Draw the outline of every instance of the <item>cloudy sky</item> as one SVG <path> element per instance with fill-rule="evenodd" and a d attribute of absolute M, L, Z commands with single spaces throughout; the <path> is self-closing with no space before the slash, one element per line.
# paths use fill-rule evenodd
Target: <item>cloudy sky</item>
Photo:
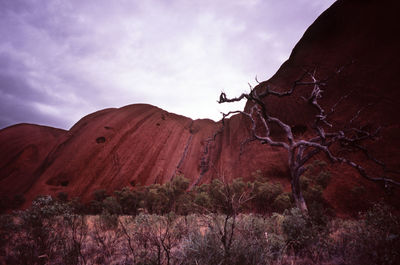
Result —
<path fill-rule="evenodd" d="M 242 108 L 244 104 L 223 106 L 216 104 L 220 91 L 224 91 L 229 95 L 237 95 L 248 89 L 248 82 L 255 84 L 255 75 L 260 81 L 270 78 L 288 57 L 292 49 L 307 28 L 335 0 L 107 0 L 0 0 L 0 129 L 21 122 L 34 123 L 68 129 L 83 116 L 100 109 L 123 106 L 135 103 L 148 103 L 172 112 L 194 118 L 210 118 L 218 121 L 222 110 Z"/>

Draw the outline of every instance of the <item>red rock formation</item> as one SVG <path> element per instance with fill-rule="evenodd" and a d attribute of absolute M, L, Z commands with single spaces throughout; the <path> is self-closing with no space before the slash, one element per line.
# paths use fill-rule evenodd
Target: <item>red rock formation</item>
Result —
<path fill-rule="evenodd" d="M 277 172 L 285 171 L 280 155 L 275 157 L 275 152 L 268 152 L 268 156 L 273 157 L 274 167 L 264 165 L 259 161 L 265 161 L 265 154 L 249 158 L 239 157 L 240 142 L 245 138 L 247 128 L 242 128 L 240 117 L 235 117 L 227 121 L 222 132 L 218 134 L 221 124 L 208 120 L 192 120 L 188 118 L 167 112 L 153 106 L 142 104 L 136 104 L 117 109 L 106 109 L 87 116 L 82 119 L 66 133 L 60 137 L 57 145 L 48 155 L 41 166 L 38 178 L 27 194 L 28 201 L 32 199 L 39 194 L 50 194 L 54 195 L 60 192 L 66 192 L 71 196 L 79 196 L 86 200 L 91 198 L 93 191 L 99 189 L 106 189 L 110 192 L 123 186 L 146 185 L 154 183 L 162 183 L 172 179 L 177 174 L 183 174 L 190 179 L 193 185 L 208 181 L 223 174 L 230 178 L 243 176 L 247 177 L 258 168 L 271 168 Z"/>
<path fill-rule="evenodd" d="M 379 126 L 383 128 L 377 141 L 367 144 L 374 155 L 379 159 L 386 162 L 389 168 L 399 169 L 400 126 L 399 122 L 400 104 L 400 93 L 399 84 L 397 80 L 400 75 L 400 37 L 400 25 L 397 18 L 400 5 L 397 1 L 380 1 L 338 0 L 313 23 L 293 50 L 291 56 L 271 79 L 261 84 L 259 89 L 268 84 L 273 88 L 281 91 L 286 90 L 304 73 L 303 69 L 316 70 L 317 76 L 322 79 L 334 74 L 324 89 L 323 98 L 319 102 L 328 110 L 343 96 L 349 95 L 338 106 L 335 114 L 331 117 L 335 128 L 342 128 L 349 124 L 350 120 L 361 110 L 358 116 L 353 122 L 352 127 L 362 126 L 372 128 Z M 362 179 L 356 171 L 346 166 L 334 165 L 329 169 L 333 173 L 332 182 L 325 193 L 325 197 L 329 200 L 337 212 L 351 210 L 352 190 L 355 186 L 364 186 L 369 193 L 365 195 L 371 199 L 385 196 L 382 189 L 378 186 Z M 306 107 L 300 96 L 304 95 L 306 88 L 300 88 L 294 97 L 267 102 L 276 117 L 281 117 L 291 125 L 307 125 L 310 132 L 310 122 L 315 114 L 312 109 Z M 367 162 L 364 156 L 354 156 L 360 163 Z M 366 165 L 373 172 L 377 172 L 375 168 Z M 246 109 L 251 105 L 247 104 Z"/>
<path fill-rule="evenodd" d="M 224 177 L 229 180 L 237 177 L 250 178 L 253 171 L 260 170 L 266 175 L 279 179 L 288 190 L 286 155 L 284 150 L 252 142 L 242 147 L 241 143 L 247 138 L 249 125 L 245 118 L 239 115 L 226 120 L 224 125 L 208 120 L 194 120 L 167 112 L 150 105 L 138 104 L 116 109 L 107 109 L 88 115 L 82 119 L 67 132 L 30 125 L 15 126 L 0 131 L 1 162 L 0 166 L 1 192 L 7 195 L 23 192 L 29 201 L 39 194 L 56 194 L 61 191 L 88 200 L 96 189 L 106 189 L 110 192 L 123 186 L 146 185 L 168 181 L 177 174 L 183 174 L 190 179 L 192 185 L 207 182 L 216 177 Z M 399 134 L 400 92 L 397 81 L 400 70 L 399 37 L 400 25 L 397 21 L 397 1 L 381 1 L 339 0 L 318 18 L 295 47 L 290 57 L 270 80 L 260 84 L 259 89 L 268 84 L 278 90 L 286 90 L 302 73 L 304 68 L 315 68 L 322 79 L 344 65 L 341 72 L 329 81 L 321 104 L 329 108 L 342 96 L 350 93 L 349 97 L 341 103 L 333 117 L 336 126 L 344 126 L 359 109 L 366 108 L 360 113 L 356 123 L 371 126 L 379 125 L 384 127 L 381 140 L 369 145 L 377 157 L 388 162 L 393 167 L 398 168 L 400 140 Z M 324 195 L 338 212 L 345 212 L 354 209 L 347 203 L 353 187 L 362 185 L 374 193 L 369 196 L 374 198 L 385 195 L 380 187 L 362 179 L 353 169 L 336 165 L 332 168 L 332 182 Z M 294 97 L 268 102 L 276 114 L 290 124 L 308 126 L 314 112 L 302 107 L 301 95 L 305 90 L 301 90 Z"/>
<path fill-rule="evenodd" d="M 168 181 L 176 174 L 191 172 L 194 176 L 200 173 L 200 162 L 202 155 L 202 147 L 204 139 L 210 136 L 217 127 L 212 121 L 204 120 L 194 122 L 188 118 L 166 112 L 150 105 L 139 104 L 128 106 L 118 109 L 106 109 L 87 116 L 80 120 L 62 139 L 59 145 L 48 156 L 41 176 L 29 193 L 33 195 L 40 193 L 52 194 L 62 191 L 68 192 L 72 196 L 80 196 L 87 200 L 94 190 L 105 188 L 110 191 L 126 186 L 140 184 L 144 185 Z M 186 161 L 198 161 L 198 163 L 188 162 Z"/>
<path fill-rule="evenodd" d="M 29 124 L 19 124 L 0 130 L 0 195 L 12 196 L 18 194 L 25 194 L 37 180 L 39 175 L 35 172 L 39 170 L 40 166 L 45 159 L 50 150 L 56 145 L 57 141 L 66 131 L 49 127 Z"/>

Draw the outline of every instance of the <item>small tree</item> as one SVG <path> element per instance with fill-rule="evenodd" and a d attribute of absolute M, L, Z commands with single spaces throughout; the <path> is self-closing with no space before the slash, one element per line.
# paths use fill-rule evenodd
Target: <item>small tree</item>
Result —
<path fill-rule="evenodd" d="M 17 212 L 16 216 L 18 220 L 15 229 L 19 233 L 14 242 L 14 256 L 19 264 L 44 264 L 49 260 L 55 259 L 58 255 L 57 250 L 62 242 L 62 233 L 58 233 L 57 230 L 61 224 L 56 218 L 70 210 L 63 204 L 61 204 L 55 200 L 50 196 L 40 196 L 32 202 L 31 208 L 24 211 Z M 8 262 L 15 264 L 13 260 Z"/>
<path fill-rule="evenodd" d="M 244 93 L 240 96 L 235 98 L 227 98 L 225 93 L 221 93 L 218 103 L 235 102 L 245 99 L 251 102 L 252 106 L 249 111 L 231 111 L 223 116 L 222 123 L 226 117 L 235 114 L 241 114 L 248 118 L 251 122 L 251 138 L 246 140 L 245 142 L 256 140 L 264 144 L 283 148 L 287 150 L 291 184 L 292 194 L 297 207 L 304 213 L 309 212 L 303 196 L 300 184 L 300 178 L 306 170 L 305 164 L 316 155 L 321 152 L 325 153 L 330 161 L 344 163 L 356 169 L 364 177 L 369 180 L 377 182 L 384 182 L 385 186 L 389 184 L 400 185 L 400 183 L 385 177 L 371 177 L 362 166 L 347 158 L 336 155 L 332 152 L 332 147 L 336 142 L 341 146 L 351 147 L 356 150 L 360 150 L 364 152 L 369 159 L 385 169 L 385 164 L 373 158 L 367 151 L 367 149 L 359 144 L 362 140 L 372 139 L 379 133 L 380 126 L 373 132 L 368 131 L 361 128 L 352 127 L 345 129 L 336 129 L 328 120 L 328 116 L 334 112 L 337 105 L 348 96 L 343 96 L 328 112 L 319 104 L 318 100 L 322 98 L 323 90 L 320 88 L 325 85 L 327 80 L 317 80 L 315 71 L 311 72 L 306 71 L 300 79 L 294 82 L 293 86 L 288 90 L 284 92 L 278 92 L 271 89 L 268 85 L 262 86 L 250 87 L 250 93 Z M 268 98 L 280 98 L 293 96 L 294 91 L 301 86 L 307 86 L 312 88 L 308 97 L 301 97 L 310 108 L 315 110 L 314 120 L 312 125 L 313 133 L 307 134 L 308 138 L 303 134 L 299 137 L 295 137 L 295 129 L 278 117 L 272 116 L 267 101 Z M 285 140 L 277 139 L 271 137 L 271 126 L 278 126 L 284 133 Z M 351 125 L 352 121 L 360 114 L 361 110 L 356 113 L 356 116 L 347 124 Z"/>
<path fill-rule="evenodd" d="M 171 264 L 179 264 L 175 260 L 175 256 L 174 251 L 176 251 L 182 238 L 188 234 L 188 227 L 185 223 L 184 219 L 172 213 L 170 213 L 163 216 L 159 215 L 140 214 L 134 218 L 129 219 L 134 223 L 133 235 L 129 235 L 129 233 L 124 233 L 128 240 L 134 240 L 138 243 L 136 246 L 136 253 L 138 264 L 155 264 L 159 265 L 164 264 L 170 265 Z M 125 227 L 127 227 L 128 223 L 125 223 Z"/>
<path fill-rule="evenodd" d="M 213 180 L 209 187 L 210 209 L 203 208 L 202 204 L 193 206 L 200 208 L 205 222 L 204 226 L 208 226 L 209 230 L 209 236 L 213 237 L 216 244 L 213 248 L 222 255 L 220 255 L 221 260 L 219 264 L 231 264 L 233 244 L 235 240 L 235 232 L 238 221 L 237 219 L 239 214 L 246 206 L 246 204 L 254 198 L 252 188 L 240 179 L 235 179 L 229 184 L 222 175 L 221 180 L 217 179 Z"/>

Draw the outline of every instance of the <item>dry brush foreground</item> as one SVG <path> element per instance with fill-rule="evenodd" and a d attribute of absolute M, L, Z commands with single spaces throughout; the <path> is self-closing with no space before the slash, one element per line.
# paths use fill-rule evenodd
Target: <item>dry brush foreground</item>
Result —
<path fill-rule="evenodd" d="M 185 215 L 172 212 L 160 214 L 152 214 L 143 208 L 136 214 L 124 215 L 113 212 L 118 205 L 118 200 L 103 199 L 101 214 L 93 215 L 85 214 L 80 205 L 75 201 L 65 202 L 46 196 L 37 198 L 30 209 L 2 215 L 0 221 L 0 259 L 3 264 L 398 264 L 400 260 L 400 219 L 394 210 L 384 203 L 377 203 L 356 218 L 344 220 L 324 214 L 322 210 L 315 214 L 305 215 L 297 208 L 286 209 L 282 213 L 254 214 L 245 209 L 241 203 L 250 201 L 255 198 L 242 190 L 238 191 L 233 184 L 223 184 L 213 198 L 220 198 L 225 204 L 211 200 L 212 207 L 207 208 L 193 205 L 192 212 Z"/>

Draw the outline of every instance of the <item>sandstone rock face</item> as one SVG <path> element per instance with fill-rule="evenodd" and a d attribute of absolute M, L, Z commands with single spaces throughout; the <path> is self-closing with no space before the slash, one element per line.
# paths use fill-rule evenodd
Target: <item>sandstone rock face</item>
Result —
<path fill-rule="evenodd" d="M 78 196 L 86 201 L 90 199 L 94 190 L 105 189 L 109 192 L 127 186 L 146 185 L 166 182 L 180 173 L 191 180 L 191 186 L 211 181 L 214 177 L 228 180 L 239 177 L 250 179 L 253 172 L 260 170 L 265 175 L 282 182 L 286 190 L 289 190 L 287 160 L 287 155 L 284 150 L 253 142 L 243 145 L 249 134 L 249 121 L 240 115 L 234 116 L 222 123 L 209 120 L 194 120 L 167 112 L 151 105 L 138 104 L 116 109 L 105 109 L 84 117 L 68 131 L 33 125 L 18 125 L 0 130 L 0 192 L 6 195 L 24 193 L 28 202 L 39 194 L 55 194 L 66 191 L 70 197 Z M 303 73 L 305 69 L 316 70 L 317 76 L 322 79 L 332 76 L 327 82 L 321 104 L 329 109 L 343 96 L 347 96 L 340 103 L 331 118 L 336 128 L 344 128 L 356 114 L 351 126 L 368 128 L 383 127 L 378 140 L 367 144 L 377 158 L 387 162 L 389 167 L 399 169 L 400 127 L 399 121 L 400 105 L 400 91 L 397 79 L 400 74 L 400 37 L 400 25 L 397 21 L 398 4 L 394 1 L 360 0 L 338 0 L 334 5 L 322 14 L 306 32 L 294 49 L 290 57 L 270 80 L 261 83 L 257 89 L 262 90 L 267 84 L 279 91 L 287 90 Z M 382 188 L 361 178 L 354 170 L 342 165 L 335 165 L 328 168 L 332 173 L 332 180 L 324 195 L 338 213 L 349 211 L 353 209 L 348 203 L 354 187 L 362 186 L 371 193 L 364 196 L 374 199 L 385 195 Z M 276 117 L 280 117 L 290 125 L 305 129 L 301 137 L 311 135 L 310 121 L 315 113 L 305 106 L 301 96 L 307 94 L 309 88 L 300 88 L 292 97 L 267 102 Z M 367 159 L 359 154 L 353 157 L 362 163 Z M 376 168 L 368 167 L 373 172 L 378 172 Z M 280 137 L 280 131 L 275 131 L 276 136 Z M 321 155 L 316 159 L 326 159 Z M 244 108 L 249 109 L 251 102 Z"/>
<path fill-rule="evenodd" d="M 0 195 L 5 195 L 12 196 L 25 193 L 37 182 L 39 175 L 35 173 L 40 170 L 40 167 L 48 154 L 56 145 L 59 138 L 67 132 L 64 130 L 29 124 L 19 124 L 7 128 L 0 131 Z"/>
<path fill-rule="evenodd" d="M 292 86 L 294 81 L 301 77 L 305 69 L 316 72 L 317 77 L 322 80 L 328 79 L 324 87 L 323 98 L 318 102 L 328 111 L 340 101 L 336 107 L 336 111 L 329 117 L 335 128 L 341 129 L 351 127 L 373 130 L 378 127 L 382 128 L 378 137 L 372 142 L 365 143 L 375 157 L 387 164 L 387 168 L 399 170 L 400 126 L 399 120 L 400 106 L 400 91 L 397 79 L 400 74 L 400 38 L 397 37 L 400 32 L 400 25 L 397 21 L 397 15 L 400 5 L 397 1 L 388 1 L 382 2 L 374 0 L 365 1 L 353 0 L 338 0 L 312 24 L 293 50 L 291 56 L 271 79 L 260 84 L 258 89 L 261 90 L 267 85 L 279 91 L 286 91 Z M 337 212 L 351 210 L 352 196 L 354 187 L 363 187 L 367 192 L 363 196 L 373 198 L 384 197 L 383 189 L 376 185 L 361 178 L 356 171 L 346 166 L 336 164 L 329 169 L 332 173 L 332 181 L 324 195 Z M 271 100 L 266 103 L 275 116 L 280 117 L 292 126 L 302 125 L 307 127 L 306 135 L 312 131 L 311 124 L 312 118 L 316 113 L 304 103 L 300 96 L 309 95 L 310 88 L 300 86 L 294 96 L 277 100 Z M 399 179 L 399 174 L 392 174 L 388 172 L 381 172 L 370 164 L 364 155 L 354 155 L 352 158 L 367 168 L 373 174 L 384 174 Z M 247 103 L 246 109 L 250 108 L 251 104 Z M 325 159 L 322 155 L 319 159 Z"/>
<path fill-rule="evenodd" d="M 145 185 L 155 183 L 162 183 L 170 179 L 176 174 L 186 173 L 190 172 L 199 176 L 200 170 L 200 161 L 203 150 L 201 141 L 210 136 L 217 126 L 212 121 L 201 121 L 195 122 L 185 117 L 168 113 L 153 106 L 140 104 L 128 106 L 118 109 L 106 109 L 84 117 L 65 134 L 60 141 L 59 145 L 50 152 L 45 162 L 44 169 L 39 179 L 29 193 L 33 195 L 41 192 L 52 194 L 62 191 L 67 192 L 72 196 L 80 196 L 84 199 L 89 198 L 94 190 L 106 188 L 109 192 L 124 186 Z M 196 159 L 199 163 L 187 163 Z"/>
<path fill-rule="evenodd" d="M 253 159 L 240 156 L 240 143 L 246 136 L 247 131 L 242 124 L 239 116 L 226 121 L 222 131 L 222 124 L 209 120 L 194 120 L 164 111 L 154 106 L 142 104 L 136 104 L 117 109 L 106 109 L 87 116 L 82 119 L 67 132 L 58 138 L 58 142 L 43 161 L 40 167 L 40 172 L 36 172 L 36 180 L 27 193 L 27 199 L 30 200 L 39 194 L 50 194 L 54 195 L 60 192 L 67 192 L 71 197 L 78 196 L 86 200 L 90 199 L 94 190 L 105 189 L 110 192 L 125 186 L 147 185 L 155 183 L 163 183 L 170 180 L 178 174 L 182 174 L 191 180 L 192 185 L 200 184 L 209 181 L 213 178 L 225 176 L 228 180 L 234 177 L 248 177 L 259 167 L 267 167 L 260 162 L 266 159 L 265 153 L 267 149 L 263 147 Z M 266 156 L 274 157 L 268 167 L 277 172 L 285 171 L 284 163 L 281 156 L 276 156 L 277 151 L 271 150 Z"/>

